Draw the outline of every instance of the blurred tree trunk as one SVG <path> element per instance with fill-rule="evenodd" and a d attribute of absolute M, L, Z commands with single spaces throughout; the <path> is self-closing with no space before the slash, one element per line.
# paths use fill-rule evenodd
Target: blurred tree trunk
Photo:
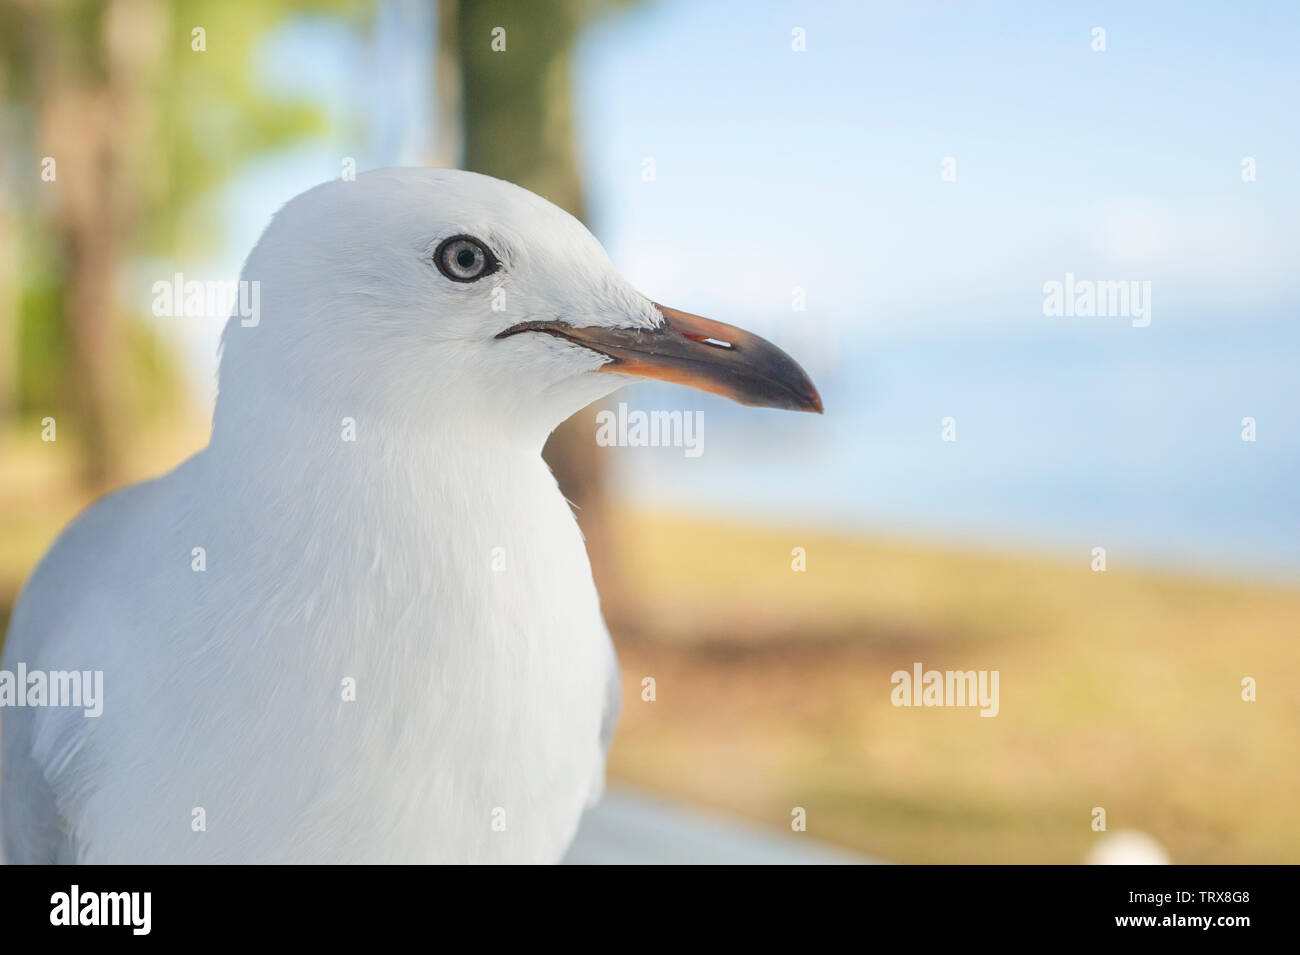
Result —
<path fill-rule="evenodd" d="M 571 89 L 571 53 L 582 23 L 581 9 L 591 6 L 558 0 L 440 0 L 439 131 L 451 115 L 459 116 L 463 147 L 461 167 L 510 181 L 539 194 L 582 220 L 584 209 L 576 144 Z M 603 464 L 596 441 L 594 411 L 589 408 L 573 416 L 553 433 L 543 453 L 565 495 L 576 507 L 607 613 L 621 604 L 611 545 Z M 444 85 L 443 74 L 450 69 L 455 78 Z M 448 161 L 448 151 L 439 146 L 439 154 Z"/>
<path fill-rule="evenodd" d="M 58 197 L 57 227 L 65 261 L 66 291 L 63 314 L 70 346 L 69 397 L 81 441 L 83 482 L 97 488 L 110 482 L 117 469 L 121 394 L 116 372 L 120 366 L 121 324 L 116 305 L 116 273 L 121 253 L 116 191 L 106 185 L 114 182 L 116 165 L 110 123 L 106 122 L 108 90 L 94 92 L 58 83 L 42 100 L 42 139 L 48 154 L 56 160 Z"/>
<path fill-rule="evenodd" d="M 435 164 L 447 168 L 460 168 L 464 160 L 464 134 L 462 116 L 462 85 L 459 25 L 459 0 L 440 0 L 438 7 L 437 32 L 438 46 L 435 64 L 434 93 L 438 111 L 435 135 Z"/>
<path fill-rule="evenodd" d="M 16 420 L 19 396 L 19 316 L 21 284 L 19 274 L 17 213 L 6 200 L 4 192 L 10 185 L 6 181 L 0 189 L 0 431 Z"/>
<path fill-rule="evenodd" d="M 56 5 L 38 8 L 33 26 L 38 80 L 35 99 L 42 155 L 54 160 L 55 181 L 39 183 L 56 196 L 54 220 L 64 262 L 65 289 L 63 321 L 71 360 L 65 378 L 82 456 L 81 476 L 87 487 L 98 488 L 110 483 L 117 473 L 123 436 L 125 344 L 116 283 L 133 220 L 132 165 L 153 142 L 155 116 L 147 90 L 166 32 L 166 12 L 156 0 L 111 0 L 87 7 L 84 19 L 70 18 Z"/>

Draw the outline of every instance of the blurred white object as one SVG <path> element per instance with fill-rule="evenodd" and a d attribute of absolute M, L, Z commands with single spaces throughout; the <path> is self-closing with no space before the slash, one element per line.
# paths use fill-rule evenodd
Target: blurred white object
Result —
<path fill-rule="evenodd" d="M 1100 836 L 1095 846 L 1091 849 L 1086 858 L 1086 863 L 1092 865 L 1170 865 L 1169 857 L 1159 843 L 1148 835 L 1136 830 L 1118 830 Z"/>
<path fill-rule="evenodd" d="M 607 790 L 602 802 L 587 810 L 565 860 L 566 864 L 745 864 L 758 865 L 873 864 L 879 861 L 821 843 L 803 833 L 780 834 L 711 812 L 672 804 L 658 798 L 615 788 Z"/>

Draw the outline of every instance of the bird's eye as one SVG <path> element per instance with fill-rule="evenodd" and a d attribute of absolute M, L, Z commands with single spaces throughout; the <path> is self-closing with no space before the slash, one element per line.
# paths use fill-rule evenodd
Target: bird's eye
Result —
<path fill-rule="evenodd" d="M 444 240 L 437 248 L 434 254 L 434 262 L 445 277 L 458 282 L 471 282 L 495 272 L 499 267 L 500 263 L 488 248 L 478 240 L 470 236 L 458 235 Z"/>

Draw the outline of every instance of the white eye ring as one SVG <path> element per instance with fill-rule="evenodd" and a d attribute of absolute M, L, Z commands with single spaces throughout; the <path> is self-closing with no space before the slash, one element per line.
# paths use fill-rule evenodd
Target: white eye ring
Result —
<path fill-rule="evenodd" d="M 457 235 L 444 240 L 435 251 L 433 258 L 440 272 L 450 280 L 460 282 L 472 282 L 496 271 L 499 267 L 500 263 L 488 248 L 478 240 L 468 235 Z"/>

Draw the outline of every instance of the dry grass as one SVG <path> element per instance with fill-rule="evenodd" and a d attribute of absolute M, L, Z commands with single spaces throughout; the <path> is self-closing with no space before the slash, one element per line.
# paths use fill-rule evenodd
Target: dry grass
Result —
<path fill-rule="evenodd" d="M 1093 838 L 1091 808 L 1105 807 L 1110 829 L 1137 827 L 1158 838 L 1177 862 L 1300 862 L 1300 641 L 1300 592 L 1113 569 L 1093 574 L 1085 558 L 1070 566 L 1039 559 L 981 555 L 823 534 L 747 528 L 665 515 L 631 513 L 618 526 L 625 567 L 645 602 L 619 617 L 626 703 L 612 762 L 614 776 L 777 826 L 787 826 L 793 805 L 807 808 L 810 832 L 895 862 L 1072 862 L 1082 860 Z M 890 702 L 890 674 L 915 662 L 937 669 L 999 669 L 1001 715 L 981 719 L 974 709 L 895 708 Z M 807 548 L 807 573 L 790 570 L 792 547 Z M 1258 702 L 1241 701 L 1244 676 L 1258 679 Z M 640 701 L 640 680 L 657 679 L 657 702 Z"/>

